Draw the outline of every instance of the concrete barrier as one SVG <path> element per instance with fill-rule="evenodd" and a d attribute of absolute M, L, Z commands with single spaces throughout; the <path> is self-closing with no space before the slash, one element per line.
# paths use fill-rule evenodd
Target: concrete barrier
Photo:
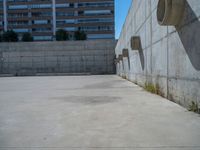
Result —
<path fill-rule="evenodd" d="M 21 42 L 17 43 L 0 43 L 0 72 L 1 76 L 10 74 L 15 76 L 28 75 L 38 75 L 42 74 L 51 75 L 56 74 L 54 75 L 63 74 L 78 74 L 82 73 L 91 74 L 110 74 L 115 73 L 114 58 L 115 54 L 114 53 L 114 49 L 116 44 L 116 40 L 93 40 L 89 41 L 78 41 L 56 42 L 37 42 L 25 43 Z"/>
<path fill-rule="evenodd" d="M 117 56 L 122 53 L 123 48 L 128 49 L 129 59 L 124 59 L 117 64 L 117 74 L 142 86 L 150 85 L 155 88 L 158 94 L 169 99 L 186 107 L 191 107 L 192 102 L 196 103 L 200 106 L 200 44 L 199 40 L 200 36 L 200 13 L 199 8 L 200 4 L 200 0 L 186 0 L 184 6 L 184 11 L 182 12 L 182 18 L 178 25 L 172 26 L 161 26 L 157 20 L 157 9 L 159 0 L 133 0 L 119 39 L 115 51 Z M 133 42 L 133 37 L 140 37 L 140 43 L 139 50 L 133 50 L 139 41 Z M 182 2 L 185 0 L 171 0 L 171 2 Z M 167 2 L 163 0 L 162 2 Z M 128 66 L 130 62 L 130 67 Z"/>

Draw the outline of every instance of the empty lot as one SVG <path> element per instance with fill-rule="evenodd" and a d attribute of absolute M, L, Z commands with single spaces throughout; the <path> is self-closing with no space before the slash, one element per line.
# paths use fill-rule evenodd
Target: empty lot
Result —
<path fill-rule="evenodd" d="M 44 77 L 20 77 L 0 78 L 0 150 L 92 150 L 96 149 L 105 150 L 113 149 L 120 150 L 139 150 L 143 149 L 148 150 L 183 150 L 200 150 L 200 119 L 199 115 L 188 111 L 180 106 L 156 95 L 151 94 L 134 84 L 113 75 L 108 76 L 66 76 Z"/>

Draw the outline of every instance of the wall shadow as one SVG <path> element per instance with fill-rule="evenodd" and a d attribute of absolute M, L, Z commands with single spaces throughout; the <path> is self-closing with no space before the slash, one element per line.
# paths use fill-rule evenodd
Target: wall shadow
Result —
<path fill-rule="evenodd" d="M 125 48 L 125 49 L 122 50 L 122 54 L 124 58 L 125 56 L 127 58 L 128 66 L 128 70 L 130 70 L 130 59 L 129 50 Z M 124 60 L 123 61 L 124 63 Z"/>
<path fill-rule="evenodd" d="M 181 23 L 179 26 L 176 26 L 176 29 L 187 54 L 193 66 L 196 70 L 200 70 L 200 22 L 194 11 L 192 9 L 187 1 L 186 2 L 186 6 L 185 11 L 182 22 Z"/>
<path fill-rule="evenodd" d="M 144 70 L 144 54 L 142 48 L 140 51 L 139 49 L 140 62 L 141 62 L 142 70 Z"/>
<path fill-rule="evenodd" d="M 141 38 L 140 41 L 139 55 L 142 68 L 143 72 L 144 70 L 145 65 L 144 67 L 145 58 L 144 60 L 144 54 L 141 42 Z"/>
<path fill-rule="evenodd" d="M 130 59 L 129 50 L 128 52 L 128 68 L 130 72 Z"/>

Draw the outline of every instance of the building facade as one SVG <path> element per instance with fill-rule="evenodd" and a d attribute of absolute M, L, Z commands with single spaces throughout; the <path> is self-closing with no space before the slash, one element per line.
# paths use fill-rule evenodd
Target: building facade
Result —
<path fill-rule="evenodd" d="M 9 30 L 13 30 L 20 35 L 26 32 L 30 32 L 32 34 L 35 41 L 54 40 L 57 29 L 63 29 L 69 32 L 72 39 L 72 37 L 74 32 L 79 30 L 84 31 L 87 35 L 87 39 L 113 39 L 115 35 L 114 28 L 114 0 L 0 0 L 0 32 Z"/>

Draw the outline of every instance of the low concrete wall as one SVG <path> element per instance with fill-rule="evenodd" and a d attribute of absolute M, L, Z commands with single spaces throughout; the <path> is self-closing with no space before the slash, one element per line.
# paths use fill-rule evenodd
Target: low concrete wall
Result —
<path fill-rule="evenodd" d="M 158 0 L 133 0 L 132 5 L 130 9 L 120 37 L 116 47 L 116 55 L 122 54 L 122 50 L 125 48 L 129 50 L 129 57 L 124 57 L 117 65 L 117 74 L 122 76 L 144 87 L 146 83 L 153 85 L 159 89 L 161 95 L 188 108 L 192 101 L 199 104 L 200 107 L 200 38 L 200 0 L 186 0 L 186 4 L 182 20 L 179 26 L 161 26 L 158 24 L 156 15 Z M 141 40 L 141 50 L 132 51 L 130 42 L 131 36 L 139 36 Z"/>
<path fill-rule="evenodd" d="M 69 74 L 76 73 L 80 73 L 103 74 L 111 74 L 115 72 L 113 60 L 114 60 L 114 49 L 116 45 L 116 40 L 93 40 L 89 41 L 80 41 L 58 42 L 46 42 L 16 43 L 0 43 L 0 74 L 25 75 L 34 75 L 46 73 L 71 73 Z"/>

